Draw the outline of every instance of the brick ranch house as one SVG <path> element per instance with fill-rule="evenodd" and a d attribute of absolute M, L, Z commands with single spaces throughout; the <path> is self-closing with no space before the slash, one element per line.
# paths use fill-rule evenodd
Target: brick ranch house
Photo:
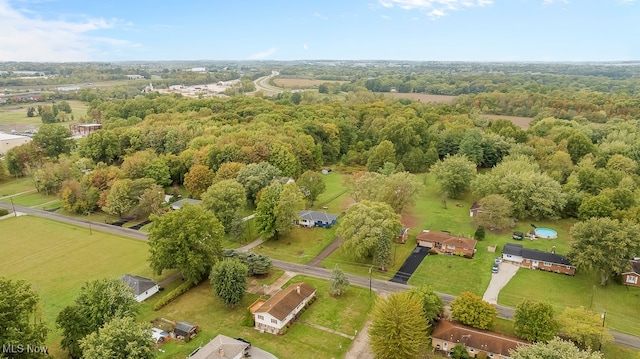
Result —
<path fill-rule="evenodd" d="M 545 252 L 535 249 L 529 249 L 525 248 L 520 244 L 507 243 L 504 247 L 502 253 L 503 260 L 517 264 L 523 267 L 570 275 L 575 275 L 576 267 L 572 265 L 570 261 L 565 256 L 550 252 Z"/>
<path fill-rule="evenodd" d="M 426 230 L 422 230 L 416 237 L 418 246 L 430 248 L 432 252 L 456 255 L 461 255 L 468 258 L 472 258 L 474 255 L 477 242 L 476 240 L 459 236 L 454 236 L 447 232 L 442 232 Z"/>
<path fill-rule="evenodd" d="M 479 353 L 484 353 L 487 358 L 496 359 L 500 359 L 509 358 L 509 351 L 521 346 L 530 344 L 523 340 L 484 330 L 477 329 L 441 319 L 431 335 L 434 350 L 443 352 L 447 354 L 458 344 L 464 345 L 471 358 L 482 355 Z"/>
<path fill-rule="evenodd" d="M 640 287 L 640 258 L 635 258 L 630 261 L 630 271 L 622 273 L 623 279 L 623 284 L 633 286 Z"/>
<path fill-rule="evenodd" d="M 251 305 L 250 310 L 254 318 L 255 323 L 254 328 L 264 332 L 275 334 L 280 334 L 283 328 L 293 321 L 297 316 L 316 295 L 316 289 L 308 284 L 302 282 L 300 283 L 294 283 L 285 289 L 280 291 L 265 301 L 259 299 Z"/>

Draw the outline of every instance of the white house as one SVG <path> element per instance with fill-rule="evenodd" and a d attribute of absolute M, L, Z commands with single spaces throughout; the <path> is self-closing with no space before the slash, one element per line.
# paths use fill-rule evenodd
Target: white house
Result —
<path fill-rule="evenodd" d="M 159 291 L 159 287 L 157 283 L 151 279 L 143 277 L 128 274 L 124 274 L 121 278 L 133 291 L 137 302 L 141 302 L 145 300 L 153 295 Z"/>
<path fill-rule="evenodd" d="M 4 155 L 9 150 L 13 148 L 30 142 L 32 138 L 25 136 L 9 134 L 0 132 L 0 155 Z"/>
<path fill-rule="evenodd" d="M 299 218 L 296 222 L 296 224 L 306 227 L 323 227 L 327 228 L 332 226 L 336 224 L 338 216 L 330 213 L 313 211 L 305 210 L 297 213 Z"/>
<path fill-rule="evenodd" d="M 248 352 L 250 347 L 249 343 L 235 339 L 219 334 L 207 344 L 188 357 L 191 359 L 213 359 L 217 358 L 224 359 L 239 359 L 248 356 Z"/>
<path fill-rule="evenodd" d="M 280 291 L 263 303 L 258 302 L 252 305 L 252 312 L 255 323 L 255 329 L 273 334 L 277 334 L 289 323 L 296 318 L 299 313 L 304 309 L 306 304 L 316 296 L 316 289 L 304 282 L 292 284 L 285 289 Z"/>

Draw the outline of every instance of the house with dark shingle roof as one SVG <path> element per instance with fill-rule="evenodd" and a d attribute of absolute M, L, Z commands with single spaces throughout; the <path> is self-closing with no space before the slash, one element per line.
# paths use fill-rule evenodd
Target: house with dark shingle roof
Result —
<path fill-rule="evenodd" d="M 299 218 L 296 222 L 296 224 L 306 227 L 321 227 L 328 228 L 336 224 L 338 216 L 330 213 L 313 211 L 306 210 L 296 213 Z"/>
<path fill-rule="evenodd" d="M 479 357 L 484 354 L 484 358 L 499 359 L 509 358 L 509 351 L 514 350 L 520 346 L 530 345 L 531 344 L 523 340 L 484 330 L 477 329 L 460 324 L 444 320 L 438 321 L 438 323 L 431 336 L 432 340 L 432 346 L 435 350 L 443 352 L 447 354 L 458 344 L 462 344 L 465 348 L 471 357 Z"/>
<path fill-rule="evenodd" d="M 153 295 L 159 291 L 159 287 L 157 283 L 151 279 L 143 277 L 128 274 L 124 274 L 126 275 L 121 276 L 121 280 L 131 288 L 135 296 L 136 302 L 141 302 L 145 300 Z"/>
<path fill-rule="evenodd" d="M 622 273 L 623 279 L 623 283 L 626 285 L 640 287 L 640 258 L 635 258 L 630 261 L 630 271 Z"/>
<path fill-rule="evenodd" d="M 504 247 L 502 253 L 503 260 L 517 264 L 523 267 L 570 275 L 575 275 L 576 268 L 571 263 L 565 256 L 551 252 L 546 252 L 535 249 L 529 249 L 525 248 L 520 244 L 507 243 Z"/>
<path fill-rule="evenodd" d="M 290 284 L 286 289 L 280 291 L 267 300 L 262 303 L 258 301 L 251 306 L 251 311 L 253 315 L 255 323 L 255 329 L 265 332 L 276 334 L 280 333 L 282 329 L 295 319 L 297 316 L 316 295 L 316 289 L 308 284 L 302 282 Z"/>

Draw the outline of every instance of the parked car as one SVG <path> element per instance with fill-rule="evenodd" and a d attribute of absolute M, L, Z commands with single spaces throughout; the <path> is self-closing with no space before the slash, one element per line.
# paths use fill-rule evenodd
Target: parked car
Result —
<path fill-rule="evenodd" d="M 498 264 L 502 262 L 502 258 L 500 257 L 496 257 L 494 260 L 494 264 Z"/>
<path fill-rule="evenodd" d="M 499 270 L 499 266 L 498 264 L 494 264 L 492 268 L 491 272 L 495 274 L 496 272 L 497 274 Z"/>
<path fill-rule="evenodd" d="M 512 238 L 516 240 L 523 240 L 524 236 L 524 233 L 522 232 L 516 231 L 512 233 Z"/>

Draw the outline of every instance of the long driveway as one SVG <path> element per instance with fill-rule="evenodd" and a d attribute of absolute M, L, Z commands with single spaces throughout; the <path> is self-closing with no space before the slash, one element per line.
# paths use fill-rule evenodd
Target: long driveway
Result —
<path fill-rule="evenodd" d="M 22 206 L 15 205 L 16 211 L 42 218 L 53 220 L 85 228 L 89 228 L 90 226 L 94 229 L 118 235 L 146 241 L 149 237 L 146 233 L 134 230 L 86 220 Z M 397 283 L 364 277 L 351 274 L 346 274 L 351 284 L 370 289 L 380 293 L 387 293 L 407 290 L 412 287 L 405 284 Z M 322 279 L 330 279 L 331 274 L 331 270 L 319 267 L 293 263 L 272 259 L 273 266 L 280 269 Z M 615 343 L 621 345 L 640 350 L 640 337 L 613 331 L 609 331 L 614 338 Z M 499 317 L 506 319 L 513 319 L 514 308 L 498 305 L 494 305 L 497 309 Z M 456 298 L 453 294 L 438 293 L 447 305 Z M 13 206 L 9 203 L 0 202 L 0 207 L 11 211 Z"/>

